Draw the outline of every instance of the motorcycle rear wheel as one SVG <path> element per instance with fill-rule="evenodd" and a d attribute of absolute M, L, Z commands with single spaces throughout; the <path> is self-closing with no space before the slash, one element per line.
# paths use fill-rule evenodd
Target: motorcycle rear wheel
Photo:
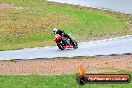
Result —
<path fill-rule="evenodd" d="M 76 41 L 74 39 L 73 41 L 74 45 L 73 43 L 73 48 L 76 49 L 78 48 L 78 45 Z"/>

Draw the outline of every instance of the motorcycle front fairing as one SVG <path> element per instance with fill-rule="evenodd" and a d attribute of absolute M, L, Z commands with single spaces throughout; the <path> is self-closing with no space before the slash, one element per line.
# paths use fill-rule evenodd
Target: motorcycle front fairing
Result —
<path fill-rule="evenodd" d="M 55 35 L 56 38 L 53 40 L 56 42 L 60 41 L 58 40 L 65 37 L 58 35 L 60 34 Z"/>

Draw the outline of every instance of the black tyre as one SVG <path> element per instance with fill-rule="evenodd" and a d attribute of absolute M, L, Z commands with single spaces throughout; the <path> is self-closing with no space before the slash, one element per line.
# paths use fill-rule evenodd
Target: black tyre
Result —
<path fill-rule="evenodd" d="M 78 45 L 76 41 L 74 39 L 73 41 L 74 45 L 73 43 L 73 48 L 76 49 L 78 48 Z"/>
<path fill-rule="evenodd" d="M 61 41 L 57 43 L 58 48 L 62 50 L 66 49 L 65 48 L 65 45 L 63 41 Z"/>

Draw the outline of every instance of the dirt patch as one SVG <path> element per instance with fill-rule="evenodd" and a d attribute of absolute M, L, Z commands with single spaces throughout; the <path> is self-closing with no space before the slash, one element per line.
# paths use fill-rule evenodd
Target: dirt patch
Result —
<path fill-rule="evenodd" d="M 72 74 L 77 72 L 77 68 L 81 65 L 84 65 L 88 73 L 92 73 L 107 72 L 120 71 L 124 70 L 128 71 L 132 71 L 132 55 L 124 55 L 122 56 L 105 56 L 89 57 L 85 57 L 67 58 L 60 58 L 47 60 L 47 59 L 29 60 L 25 60 L 7 61 L 0 61 L 0 74 L 46 74 L 44 75 L 51 74 Z"/>
<path fill-rule="evenodd" d="M 2 3 L 0 3 L 0 9 L 5 9 L 13 7 L 11 6 L 13 5 Z"/>

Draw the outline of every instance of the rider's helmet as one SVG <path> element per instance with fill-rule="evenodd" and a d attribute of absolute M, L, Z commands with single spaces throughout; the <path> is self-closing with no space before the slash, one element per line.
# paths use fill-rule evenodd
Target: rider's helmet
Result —
<path fill-rule="evenodd" d="M 58 30 L 57 28 L 56 28 L 55 29 L 54 27 L 53 32 L 55 35 Z"/>

